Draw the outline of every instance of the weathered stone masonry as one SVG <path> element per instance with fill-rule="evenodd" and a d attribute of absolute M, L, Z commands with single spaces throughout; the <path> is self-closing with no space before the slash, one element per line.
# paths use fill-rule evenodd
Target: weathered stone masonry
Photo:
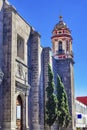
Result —
<path fill-rule="evenodd" d="M 0 3 L 0 49 L 1 47 L 0 54 L 0 66 L 4 73 L 4 77 L 2 85 L 0 87 L 0 130 L 46 130 L 45 117 L 45 106 L 47 98 L 46 93 L 46 88 L 48 85 L 48 63 L 50 63 L 53 69 L 55 85 L 56 85 L 56 77 L 58 73 L 61 77 L 65 86 L 65 88 L 69 98 L 70 111 L 72 116 L 72 129 L 74 130 L 74 79 L 73 66 L 74 62 L 73 61 L 73 57 L 71 56 L 72 46 L 72 40 L 69 29 L 68 30 L 66 25 L 63 21 L 59 21 L 59 22 L 55 27 L 57 27 L 57 31 L 54 27 L 52 39 L 53 45 L 52 51 L 53 53 L 53 58 L 51 55 L 51 50 L 49 47 L 45 47 L 45 48 L 40 45 L 40 34 L 34 30 L 32 26 L 27 23 L 18 13 L 14 7 L 9 4 L 6 0 L 1 0 Z M 17 118 L 17 108 L 20 107 L 20 113 L 21 117 L 19 121 Z M 17 106 L 18 98 L 19 96 L 21 100 L 21 106 Z M 52 130 L 57 130 L 57 125 L 53 126 L 52 125 Z M 67 49 L 69 46 L 67 45 L 70 45 L 70 49 L 67 53 Z M 67 32 L 67 35 L 63 34 Z M 30 87 L 30 92 L 29 90 Z"/>

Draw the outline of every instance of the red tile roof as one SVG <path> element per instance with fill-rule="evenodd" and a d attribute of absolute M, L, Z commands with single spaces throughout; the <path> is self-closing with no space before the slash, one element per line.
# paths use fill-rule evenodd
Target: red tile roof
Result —
<path fill-rule="evenodd" d="M 84 96 L 80 97 L 76 97 L 76 101 L 77 100 L 87 106 L 87 96 Z"/>

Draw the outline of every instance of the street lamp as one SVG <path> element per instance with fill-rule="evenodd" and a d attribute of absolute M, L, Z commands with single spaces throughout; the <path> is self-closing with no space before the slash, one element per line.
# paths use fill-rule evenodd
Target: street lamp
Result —
<path fill-rule="evenodd" d="M 3 78 L 4 74 L 1 69 L 0 67 L 0 85 L 1 85 Z"/>

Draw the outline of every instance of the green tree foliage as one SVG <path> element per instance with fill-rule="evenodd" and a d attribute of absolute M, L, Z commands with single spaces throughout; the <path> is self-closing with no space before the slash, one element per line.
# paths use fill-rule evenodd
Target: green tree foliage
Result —
<path fill-rule="evenodd" d="M 69 108 L 67 95 L 63 84 L 58 74 L 57 79 L 57 92 L 58 106 L 58 125 L 61 127 L 66 127 L 66 129 L 69 125 L 71 121 L 71 117 L 69 112 Z"/>
<path fill-rule="evenodd" d="M 46 123 L 50 126 L 48 127 L 52 126 L 56 119 L 57 115 L 57 97 L 54 93 L 54 88 L 53 75 L 51 68 L 50 64 L 49 66 L 48 64 L 48 87 L 46 88 L 47 94 L 46 110 Z"/>

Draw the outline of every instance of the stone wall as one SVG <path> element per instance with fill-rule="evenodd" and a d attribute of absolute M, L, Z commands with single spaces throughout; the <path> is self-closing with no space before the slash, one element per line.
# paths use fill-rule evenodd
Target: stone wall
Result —
<path fill-rule="evenodd" d="M 3 0 L 1 0 L 0 3 L 0 66 L 2 69 L 3 56 Z"/>
<path fill-rule="evenodd" d="M 0 67 L 2 70 L 2 66 L 3 62 L 2 64 L 3 52 L 3 0 L 1 0 L 0 3 Z M 1 127 L 2 113 L 2 84 L 0 84 L 0 127 Z"/>
<path fill-rule="evenodd" d="M 41 46 L 39 52 L 40 56 L 40 60 L 39 58 L 40 62 L 39 67 L 40 77 L 39 90 L 39 118 L 40 130 L 44 130 L 44 96 L 43 83 L 43 49 Z"/>
<path fill-rule="evenodd" d="M 10 129 L 11 123 L 11 43 L 12 31 L 11 29 L 12 21 L 11 17 L 12 19 L 12 15 L 11 13 L 8 9 L 7 4 L 5 8 L 5 5 L 4 8 L 3 12 L 4 10 L 3 25 L 3 51 L 4 49 L 3 58 L 3 62 L 4 62 L 3 64 L 4 74 L 3 87 L 2 92 L 3 110 L 2 115 L 3 113 L 2 118 L 2 128 L 6 129 L 6 128 Z"/>
<path fill-rule="evenodd" d="M 29 129 L 28 122 L 28 97 L 29 93 L 28 91 L 29 87 L 28 82 L 28 63 L 27 59 L 28 61 L 27 55 L 28 57 L 28 51 L 27 53 L 28 47 L 28 43 L 30 35 L 31 26 L 15 11 L 17 10 L 12 9 L 12 41 L 11 52 L 12 50 L 11 56 L 12 60 L 11 58 L 11 100 L 12 98 L 11 103 L 11 113 L 12 111 L 11 118 L 11 122 L 13 119 L 13 124 L 15 124 L 16 118 L 16 100 L 18 95 L 20 95 L 22 99 L 22 103 L 24 107 L 23 106 L 23 111 L 22 116 L 23 114 L 22 120 L 23 118 L 22 124 L 23 130 L 28 129 Z M 24 59 L 23 59 L 17 55 L 17 44 L 18 36 L 19 36 L 23 39 L 24 43 L 24 49 L 23 56 L 24 54 Z"/>
<path fill-rule="evenodd" d="M 60 76 L 64 85 L 68 98 L 69 107 L 70 113 L 72 117 L 72 122 L 71 129 L 74 129 L 74 118 L 75 116 L 74 113 L 75 115 L 74 110 L 75 110 L 74 107 L 75 107 L 74 100 L 74 80 L 73 76 L 74 78 L 73 71 L 73 63 L 74 65 L 73 59 L 63 59 L 57 60 L 53 58 L 53 64 L 54 78 L 55 84 L 56 86 L 57 78 L 57 74 Z"/>
<path fill-rule="evenodd" d="M 44 105 L 43 103 L 44 107 L 43 105 L 44 109 L 44 119 L 45 121 L 45 107 L 47 99 L 46 89 L 48 85 L 48 64 L 52 65 L 51 64 L 51 52 L 50 54 L 51 50 L 49 47 L 45 47 L 44 49 L 43 47 L 43 85 L 44 99 Z M 44 121 L 45 126 L 44 125 L 44 130 L 48 129 L 47 128 L 47 126 Z"/>
<path fill-rule="evenodd" d="M 20 16 L 12 6 L 5 3 L 3 13 L 3 32 L 3 36 L 0 36 L 1 37 L 0 39 L 3 38 L 3 65 L 4 77 L 2 93 L 2 103 L 3 101 L 2 108 L 3 106 L 2 111 L 2 126 L 1 126 L 3 129 L 4 130 L 16 129 L 16 99 L 18 95 L 21 95 L 23 104 L 25 107 L 23 107 L 23 130 L 25 130 L 25 128 L 28 128 L 28 118 L 26 118 L 27 108 L 28 107 L 24 105 L 26 104 L 24 103 L 27 102 L 27 98 L 28 96 L 26 93 L 26 89 L 28 86 L 28 78 L 27 53 L 27 48 L 30 32 L 30 30 L 31 26 L 25 22 L 26 21 L 22 18 Z M 18 33 L 22 38 L 23 36 L 24 42 L 24 60 L 21 60 L 17 55 L 17 37 Z M 18 75 L 18 65 L 19 63 L 22 67 L 23 73 L 22 77 Z M 1 12 L 0 14 L 1 16 Z M 18 83 L 20 84 L 17 84 Z"/>
<path fill-rule="evenodd" d="M 47 99 L 46 90 L 46 89 L 48 85 L 48 63 L 52 64 L 51 50 L 48 46 L 44 48 L 40 46 L 40 34 L 33 29 L 17 12 L 12 6 L 6 3 L 5 3 L 4 7 L 4 11 L 1 5 L 3 5 L 3 0 L 1 0 L 0 3 L 0 49 L 1 47 L 0 56 L 0 67 L 2 67 L 4 73 L 3 88 L 2 90 L 0 85 L 0 115 L 0 120 L 3 130 L 16 130 L 16 101 L 18 94 L 21 97 L 23 105 L 23 130 L 28 129 L 28 115 L 29 117 L 29 122 L 30 130 L 46 130 L 47 128 L 46 124 L 45 123 L 45 107 Z M 56 80 L 57 74 L 58 73 L 62 79 L 65 86 L 66 91 L 68 95 L 69 102 L 71 115 L 72 115 L 72 128 L 74 128 L 74 97 L 74 83 L 73 64 L 73 60 L 69 59 L 65 60 L 57 60 L 53 59 L 53 67 L 55 84 L 56 84 Z M 17 54 L 17 37 L 18 35 L 22 37 L 24 41 L 24 59 L 21 59 Z M 29 99 L 28 97 L 28 93 L 26 93 L 30 83 L 31 87 L 30 90 Z M 57 130 L 55 123 L 53 127 L 52 125 L 52 130 Z M 29 114 L 27 114 L 27 113 L 29 109 Z M 29 101 L 29 107 L 28 104 L 28 99 Z"/>
<path fill-rule="evenodd" d="M 49 47 L 43 48 L 40 46 L 40 38 L 39 34 L 32 29 L 31 35 L 29 40 L 28 49 L 28 64 L 30 69 L 29 70 L 29 83 L 31 86 L 29 98 L 29 122 L 30 130 L 35 130 L 37 129 L 44 130 L 44 122 L 45 124 L 44 119 L 45 117 L 44 116 L 45 110 L 44 112 L 45 108 L 44 110 L 45 104 L 45 88 L 47 87 L 48 79 L 48 62 L 49 64 L 51 60 L 50 51 L 51 49 Z"/>

